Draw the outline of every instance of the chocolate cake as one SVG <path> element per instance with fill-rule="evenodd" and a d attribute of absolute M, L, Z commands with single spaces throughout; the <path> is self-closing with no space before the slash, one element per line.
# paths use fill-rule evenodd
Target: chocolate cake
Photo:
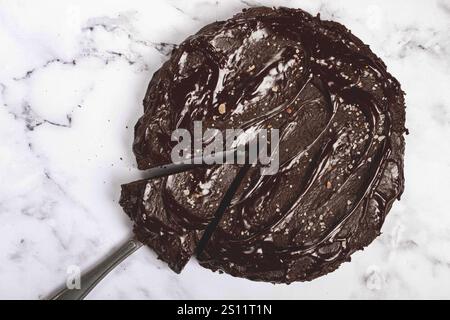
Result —
<path fill-rule="evenodd" d="M 177 127 L 193 131 L 193 121 L 202 121 L 204 127 L 224 130 L 228 128 L 278 128 L 280 133 L 279 171 L 272 175 L 261 175 L 258 166 L 222 165 L 201 166 L 192 170 L 161 178 L 134 182 L 122 186 L 121 205 L 133 221 L 136 236 L 151 248 L 176 272 L 180 272 L 193 254 L 203 267 L 254 280 L 281 283 L 310 280 L 333 271 L 356 251 L 368 245 L 379 235 L 383 222 L 393 203 L 402 194 L 404 186 L 403 166 L 405 122 L 404 95 L 397 80 L 387 72 L 385 64 L 360 40 L 341 24 L 322 20 L 298 9 L 259 7 L 245 10 L 226 21 L 216 22 L 206 26 L 175 48 L 170 58 L 153 76 L 144 100 L 144 114 L 136 125 L 133 149 L 140 170 L 171 162 L 171 134 Z M 222 216 L 199 251 L 198 244 L 219 210 Z M 222 201 L 225 194 L 232 198 L 224 207 Z"/>

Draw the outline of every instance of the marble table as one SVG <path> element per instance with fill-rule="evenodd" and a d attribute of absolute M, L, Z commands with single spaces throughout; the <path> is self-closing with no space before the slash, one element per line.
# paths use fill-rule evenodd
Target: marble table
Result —
<path fill-rule="evenodd" d="M 258 5 L 298 7 L 344 24 L 373 49 L 386 63 L 390 72 L 399 79 L 406 94 L 408 135 L 405 161 L 406 189 L 401 202 L 396 202 L 383 227 L 381 236 L 366 249 L 353 255 L 352 262 L 343 264 L 337 271 L 311 282 L 280 285 L 253 282 L 205 270 L 193 259 L 179 276 L 174 273 L 147 248 L 142 248 L 118 267 L 89 295 L 87 299 L 192 299 L 211 298 L 286 299 L 334 298 L 343 299 L 450 298 L 450 214 L 447 203 L 450 189 L 450 96 L 450 0 L 412 1 L 256 1 L 170 0 L 134 1 L 2 1 L 0 8 L 0 299 L 42 299 L 66 280 L 67 271 L 76 266 L 84 269 L 92 265 L 105 254 L 131 236 L 131 224 L 119 206 L 120 184 L 142 177 L 131 151 L 134 124 L 142 112 L 141 102 L 152 73 L 167 59 L 172 47 L 207 23 L 227 18 L 246 7 Z"/>

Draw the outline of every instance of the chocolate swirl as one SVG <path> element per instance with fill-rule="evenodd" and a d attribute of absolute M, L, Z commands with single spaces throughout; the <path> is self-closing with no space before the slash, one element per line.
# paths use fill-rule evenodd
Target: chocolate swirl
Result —
<path fill-rule="evenodd" d="M 260 7 L 246 10 L 230 19 L 208 25 L 186 40 L 174 50 L 171 57 L 153 77 L 144 101 L 145 113 L 136 125 L 134 151 L 140 168 L 144 169 L 170 161 L 171 133 L 176 128 L 193 129 L 193 121 L 202 121 L 204 127 L 220 129 L 235 128 L 249 129 L 276 128 L 280 130 L 280 169 L 275 175 L 261 176 L 258 167 L 250 168 L 238 188 L 220 223 L 199 258 L 201 266 L 254 280 L 288 283 L 313 279 L 334 270 L 354 252 L 366 246 L 376 238 L 393 201 L 401 195 L 404 183 L 403 170 L 405 106 L 399 83 L 386 70 L 386 66 L 369 48 L 343 26 L 335 22 L 321 20 L 301 10 L 282 8 L 275 9 Z M 240 168 L 232 165 L 217 165 L 150 181 L 139 181 L 123 186 L 121 204 L 135 223 L 135 233 L 176 271 L 180 271 L 193 253 L 221 200 Z"/>

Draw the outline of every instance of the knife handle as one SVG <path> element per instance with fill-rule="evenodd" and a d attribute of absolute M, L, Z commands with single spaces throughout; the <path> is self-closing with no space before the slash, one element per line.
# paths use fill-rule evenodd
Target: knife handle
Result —
<path fill-rule="evenodd" d="M 134 238 L 130 239 L 120 247 L 95 266 L 87 272 L 81 275 L 81 279 L 80 283 L 81 287 L 80 289 L 69 289 L 67 286 L 58 292 L 57 294 L 50 298 L 50 300 L 81 300 L 88 295 L 91 290 L 112 270 L 126 258 L 129 256 L 142 246 L 142 243 Z"/>

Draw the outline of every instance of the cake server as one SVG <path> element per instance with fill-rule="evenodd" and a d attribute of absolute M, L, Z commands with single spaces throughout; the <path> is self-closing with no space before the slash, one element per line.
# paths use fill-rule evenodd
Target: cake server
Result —
<path fill-rule="evenodd" d="M 124 260 L 141 247 L 144 244 L 134 237 L 127 241 L 88 271 L 81 274 L 80 279 L 81 289 L 70 289 L 67 285 L 48 299 L 53 300 L 79 300 L 84 299 L 95 286 L 111 271 Z M 222 200 L 211 222 L 205 230 L 204 234 L 200 240 L 196 251 L 199 256 L 212 234 L 217 226 L 224 212 L 230 203 L 234 194 L 231 190 L 237 188 L 244 177 L 249 166 L 247 165 L 241 169 Z M 199 164 L 194 161 L 188 161 L 191 163 L 172 163 L 149 169 L 147 172 L 147 180 L 170 175 L 190 170 L 197 167 L 206 165 L 203 163 Z M 218 153 L 214 156 L 222 156 L 226 159 L 230 159 L 226 156 L 232 154 L 239 156 L 243 151 L 233 149 L 233 150 Z M 212 163 L 208 157 L 201 158 L 207 163 Z"/>

